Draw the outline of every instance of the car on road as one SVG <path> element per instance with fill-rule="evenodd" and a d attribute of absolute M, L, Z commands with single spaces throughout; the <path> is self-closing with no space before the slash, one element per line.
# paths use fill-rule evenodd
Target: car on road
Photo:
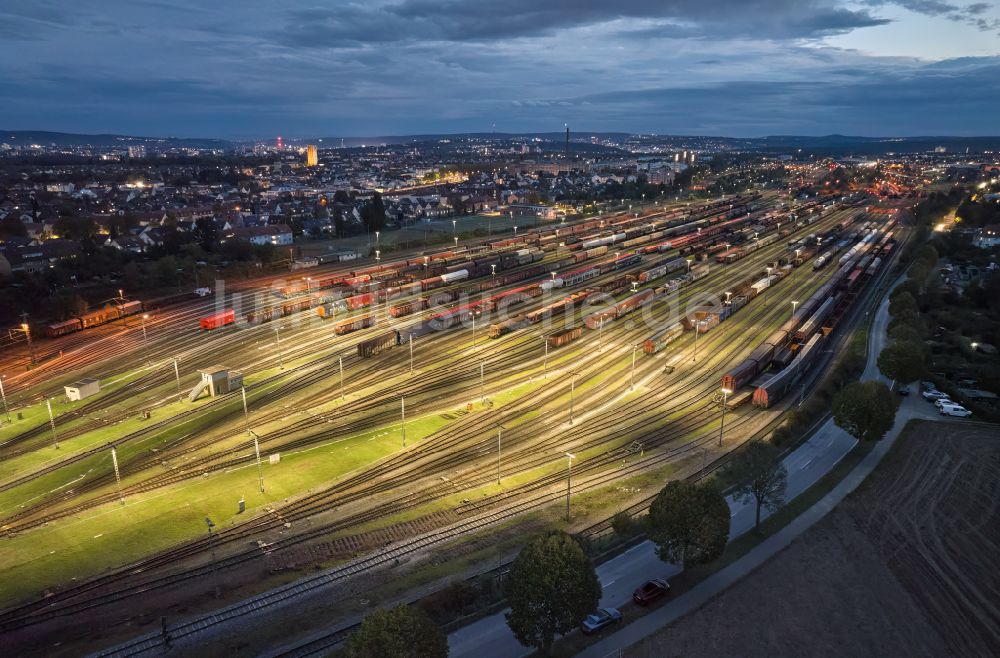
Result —
<path fill-rule="evenodd" d="M 945 404 L 940 409 L 940 414 L 943 415 L 966 418 L 972 415 L 972 412 L 957 404 L 951 404 L 949 405 Z"/>
<path fill-rule="evenodd" d="M 947 399 L 948 395 L 942 392 L 933 389 L 928 391 L 923 392 L 922 395 L 924 399 L 930 402 L 934 402 L 940 399 Z"/>
<path fill-rule="evenodd" d="M 648 581 L 634 591 L 632 597 L 635 602 L 640 605 L 647 605 L 669 592 L 671 586 L 665 580 L 659 579 L 653 579 Z"/>
<path fill-rule="evenodd" d="M 608 627 L 621 622 L 623 620 L 623 616 L 621 612 L 614 608 L 600 608 L 585 618 L 581 624 L 581 631 L 585 634 L 594 634 Z"/>
<path fill-rule="evenodd" d="M 900 386 L 897 392 L 900 396 L 908 396 L 910 392 L 910 391 L 909 387 L 904 385 L 905 386 Z"/>

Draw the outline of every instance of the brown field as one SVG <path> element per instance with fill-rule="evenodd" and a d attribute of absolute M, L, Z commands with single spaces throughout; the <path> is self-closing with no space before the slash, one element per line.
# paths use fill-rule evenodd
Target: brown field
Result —
<path fill-rule="evenodd" d="M 918 422 L 911 426 L 869 479 L 825 519 L 764 566 L 707 605 L 624 652 L 628 656 L 1000 656 L 1000 427 L 964 423 Z"/>

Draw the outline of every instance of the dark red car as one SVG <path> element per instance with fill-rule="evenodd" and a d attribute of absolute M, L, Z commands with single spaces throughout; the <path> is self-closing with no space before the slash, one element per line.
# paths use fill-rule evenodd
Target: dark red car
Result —
<path fill-rule="evenodd" d="M 649 604 L 669 592 L 671 586 L 665 580 L 657 579 L 653 579 L 645 583 L 633 592 L 632 598 L 637 604 L 645 606 Z"/>

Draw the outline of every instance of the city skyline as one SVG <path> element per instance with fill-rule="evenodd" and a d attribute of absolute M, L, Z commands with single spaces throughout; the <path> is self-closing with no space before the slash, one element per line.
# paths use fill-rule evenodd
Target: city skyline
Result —
<path fill-rule="evenodd" d="M 995 108 L 1000 100 L 1000 19 L 994 2 L 958 3 L 914 0 L 835 3 L 782 1 L 674 3 L 633 2 L 621 7 L 592 2 L 487 4 L 410 0 L 392 3 L 330 3 L 325 8 L 296 3 L 285 9 L 243 7 L 235 4 L 85 3 L 46 2 L 0 9 L 5 86 L 0 122 L 4 129 L 242 138 L 279 134 L 357 136 L 426 133 L 557 131 L 567 122 L 575 130 L 733 136 L 849 134 L 867 136 L 980 135 L 995 133 Z"/>

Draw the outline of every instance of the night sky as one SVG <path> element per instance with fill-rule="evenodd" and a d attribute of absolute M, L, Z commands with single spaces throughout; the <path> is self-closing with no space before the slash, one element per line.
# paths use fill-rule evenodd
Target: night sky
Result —
<path fill-rule="evenodd" d="M 348 136 L 477 131 L 558 131 L 567 122 L 574 130 L 734 136 L 850 134 L 855 135 L 995 135 L 1000 133 L 1000 6 L 996 1 L 971 3 L 928 0 L 838 2 L 814 0 L 395 0 L 388 2 L 185 0 L 0 0 L 0 128 L 235 138 L 271 136 Z"/>

